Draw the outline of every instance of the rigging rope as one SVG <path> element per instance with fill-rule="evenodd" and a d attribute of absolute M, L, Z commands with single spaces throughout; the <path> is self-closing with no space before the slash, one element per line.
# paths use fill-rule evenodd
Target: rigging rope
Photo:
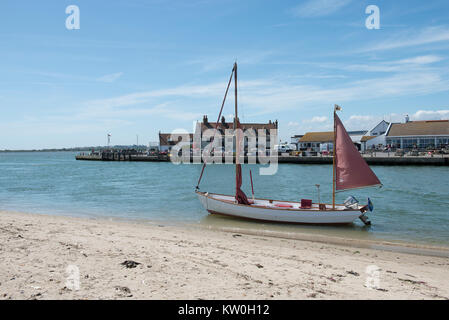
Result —
<path fill-rule="evenodd" d="M 234 66 L 231 73 L 228 83 L 225 93 L 222 103 L 221 107 L 217 120 L 215 128 L 216 131 L 219 125 L 221 116 L 224 106 L 228 92 L 234 73 L 235 69 L 235 66 Z M 196 187 L 197 191 L 199 189 L 199 185 L 201 181 L 206 165 L 206 159 L 202 160 L 204 161 L 199 179 L 197 184 Z M 214 137 L 212 137 L 212 141 L 211 142 L 213 141 Z M 201 147 L 201 142 L 200 144 L 200 149 Z"/>

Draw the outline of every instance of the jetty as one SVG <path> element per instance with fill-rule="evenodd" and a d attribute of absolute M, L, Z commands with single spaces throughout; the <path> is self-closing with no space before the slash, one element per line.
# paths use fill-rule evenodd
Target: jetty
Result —
<path fill-rule="evenodd" d="M 157 154 L 151 155 L 140 153 L 135 153 L 135 154 L 127 152 L 119 151 L 112 152 L 99 152 L 86 154 L 82 153 L 76 156 L 76 160 L 97 161 L 132 161 L 155 162 L 166 162 L 170 161 L 169 155 L 163 154 Z"/>

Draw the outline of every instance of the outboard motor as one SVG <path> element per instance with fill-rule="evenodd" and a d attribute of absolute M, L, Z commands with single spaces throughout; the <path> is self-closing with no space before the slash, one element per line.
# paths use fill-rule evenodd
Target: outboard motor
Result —
<path fill-rule="evenodd" d="M 358 207 L 359 201 L 353 196 L 349 196 L 344 202 L 345 207 L 348 208 L 353 209 L 357 209 Z"/>

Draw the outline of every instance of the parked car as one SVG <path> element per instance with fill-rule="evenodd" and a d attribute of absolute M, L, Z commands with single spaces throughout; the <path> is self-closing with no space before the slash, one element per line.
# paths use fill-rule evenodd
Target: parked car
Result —
<path fill-rule="evenodd" d="M 284 153 L 288 153 L 294 150 L 293 149 L 291 146 L 283 144 L 284 145 L 274 145 L 276 151 L 277 149 L 278 154 Z"/>

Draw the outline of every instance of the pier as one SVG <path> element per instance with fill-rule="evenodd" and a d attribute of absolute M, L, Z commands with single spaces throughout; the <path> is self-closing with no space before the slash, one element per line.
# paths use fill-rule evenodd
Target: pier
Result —
<path fill-rule="evenodd" d="M 155 162 L 166 162 L 170 161 L 168 154 L 158 154 L 156 153 L 151 155 L 140 152 L 133 150 L 113 150 L 115 151 L 110 151 L 92 152 L 88 154 L 82 153 L 76 156 L 76 160 L 97 161 L 132 161 Z"/>

